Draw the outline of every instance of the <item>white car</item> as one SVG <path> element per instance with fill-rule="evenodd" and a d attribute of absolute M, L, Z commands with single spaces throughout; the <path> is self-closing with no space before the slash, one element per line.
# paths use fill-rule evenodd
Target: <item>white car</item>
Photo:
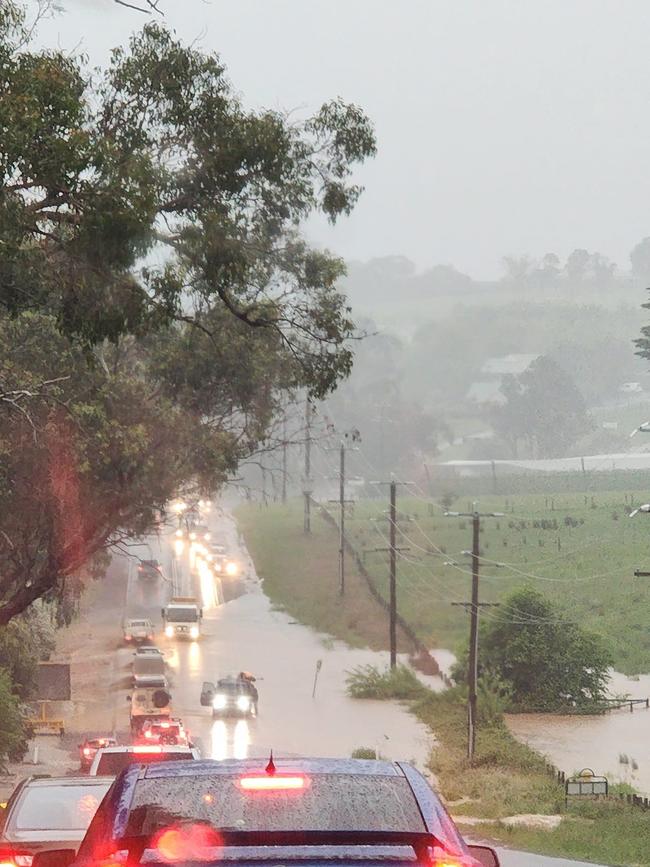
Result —
<path fill-rule="evenodd" d="M 154 630 L 153 625 L 150 619 L 141 618 L 139 619 L 129 619 L 125 621 L 123 632 L 124 632 L 124 639 L 126 643 L 138 643 L 150 641 L 154 638 Z"/>
<path fill-rule="evenodd" d="M 149 764 L 155 762 L 184 761 L 200 759 L 200 753 L 196 748 L 183 745 L 153 744 L 151 745 L 138 745 L 109 747 L 98 750 L 89 771 L 89 776 L 116 776 L 126 767 L 132 764 Z"/>

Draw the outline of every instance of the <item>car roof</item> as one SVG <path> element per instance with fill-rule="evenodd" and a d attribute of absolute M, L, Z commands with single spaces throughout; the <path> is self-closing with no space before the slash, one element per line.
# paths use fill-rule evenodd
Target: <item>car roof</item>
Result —
<path fill-rule="evenodd" d="M 31 787 L 35 786 L 40 787 L 52 787 L 50 786 L 60 787 L 64 786 L 95 785 L 105 783 L 108 778 L 103 776 L 96 776 L 81 775 L 77 776 L 53 777 L 38 777 L 26 778 L 23 782 L 24 787 Z"/>
<path fill-rule="evenodd" d="M 282 759 L 274 757 L 273 761 L 277 771 L 300 771 L 311 775 L 324 774 L 390 776 L 405 776 L 401 766 L 395 763 L 382 761 L 315 758 Z M 205 759 L 192 762 L 159 763 L 148 765 L 144 774 L 146 778 L 157 778 L 187 776 L 216 776 L 225 775 L 230 776 L 243 773 L 263 772 L 269 759 L 223 760 L 218 761 Z"/>

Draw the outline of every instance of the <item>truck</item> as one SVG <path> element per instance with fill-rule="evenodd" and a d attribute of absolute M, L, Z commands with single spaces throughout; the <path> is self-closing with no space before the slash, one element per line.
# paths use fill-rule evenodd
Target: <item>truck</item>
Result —
<path fill-rule="evenodd" d="M 166 679 L 160 676 L 156 682 L 151 682 L 147 687 L 136 687 L 127 699 L 130 704 L 130 727 L 133 735 L 137 737 L 146 721 L 169 721 L 172 715 L 171 698 Z"/>
<path fill-rule="evenodd" d="M 173 597 L 167 606 L 161 610 L 165 635 L 169 638 L 179 637 L 193 639 L 197 639 L 200 635 L 203 613 L 194 597 L 180 597 Z"/>

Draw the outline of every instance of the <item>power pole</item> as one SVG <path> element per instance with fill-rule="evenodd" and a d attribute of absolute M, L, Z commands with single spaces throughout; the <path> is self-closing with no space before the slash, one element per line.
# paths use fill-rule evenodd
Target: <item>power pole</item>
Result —
<path fill-rule="evenodd" d="M 397 515 L 397 484 L 410 485 L 410 482 L 398 482 L 392 479 L 389 483 L 383 482 L 377 482 L 371 484 L 389 484 L 390 488 L 389 526 L 389 548 L 375 548 L 370 550 L 377 552 L 388 552 L 390 556 L 389 563 L 389 629 L 390 663 L 391 670 L 396 667 L 397 659 L 397 554 L 411 549 L 407 547 L 398 547 L 396 543 Z"/>
<path fill-rule="evenodd" d="M 283 438 L 282 461 L 282 491 L 281 495 L 282 503 L 286 505 L 287 495 L 287 429 L 286 410 L 285 408 L 283 418 L 282 434 Z"/>
<path fill-rule="evenodd" d="M 305 426 L 306 430 L 305 447 L 305 459 L 303 485 L 304 509 L 304 524 L 303 529 L 305 534 L 311 534 L 310 511 L 310 506 L 312 490 L 311 489 L 311 418 L 312 410 L 308 395 L 307 394 L 305 405 Z"/>
<path fill-rule="evenodd" d="M 339 530 L 340 528 L 339 541 L 339 592 L 342 597 L 345 592 L 345 444 L 341 441 L 340 450 L 339 494 L 340 515 Z"/>
<path fill-rule="evenodd" d="M 478 655 L 479 595 L 480 543 L 480 518 L 485 517 L 504 517 L 503 513 L 495 513 L 481 514 L 476 509 L 470 513 L 445 512 L 446 517 L 467 517 L 472 519 L 472 596 L 469 604 L 471 617 L 470 628 L 468 670 L 468 759 L 472 759 L 475 753 L 476 737 L 477 705 Z M 468 603 L 459 603 L 466 606 Z"/>
<path fill-rule="evenodd" d="M 389 536 L 390 540 L 390 664 L 391 668 L 396 668 L 397 652 L 397 633 L 396 629 L 397 617 L 396 576 L 396 522 L 397 518 L 396 505 L 396 483 L 393 479 L 390 484 L 390 532 Z"/>

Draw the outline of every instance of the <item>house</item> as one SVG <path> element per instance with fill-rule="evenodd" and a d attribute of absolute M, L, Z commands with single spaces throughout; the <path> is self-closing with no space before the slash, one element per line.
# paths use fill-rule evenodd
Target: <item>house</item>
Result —
<path fill-rule="evenodd" d="M 504 398 L 501 392 L 501 386 L 504 376 L 511 375 L 516 376 L 524 372 L 539 356 L 538 354 L 509 354 L 509 355 L 487 359 L 480 371 L 481 379 L 471 384 L 466 396 L 468 401 L 481 405 L 491 403 L 499 404 L 503 402 Z"/>

